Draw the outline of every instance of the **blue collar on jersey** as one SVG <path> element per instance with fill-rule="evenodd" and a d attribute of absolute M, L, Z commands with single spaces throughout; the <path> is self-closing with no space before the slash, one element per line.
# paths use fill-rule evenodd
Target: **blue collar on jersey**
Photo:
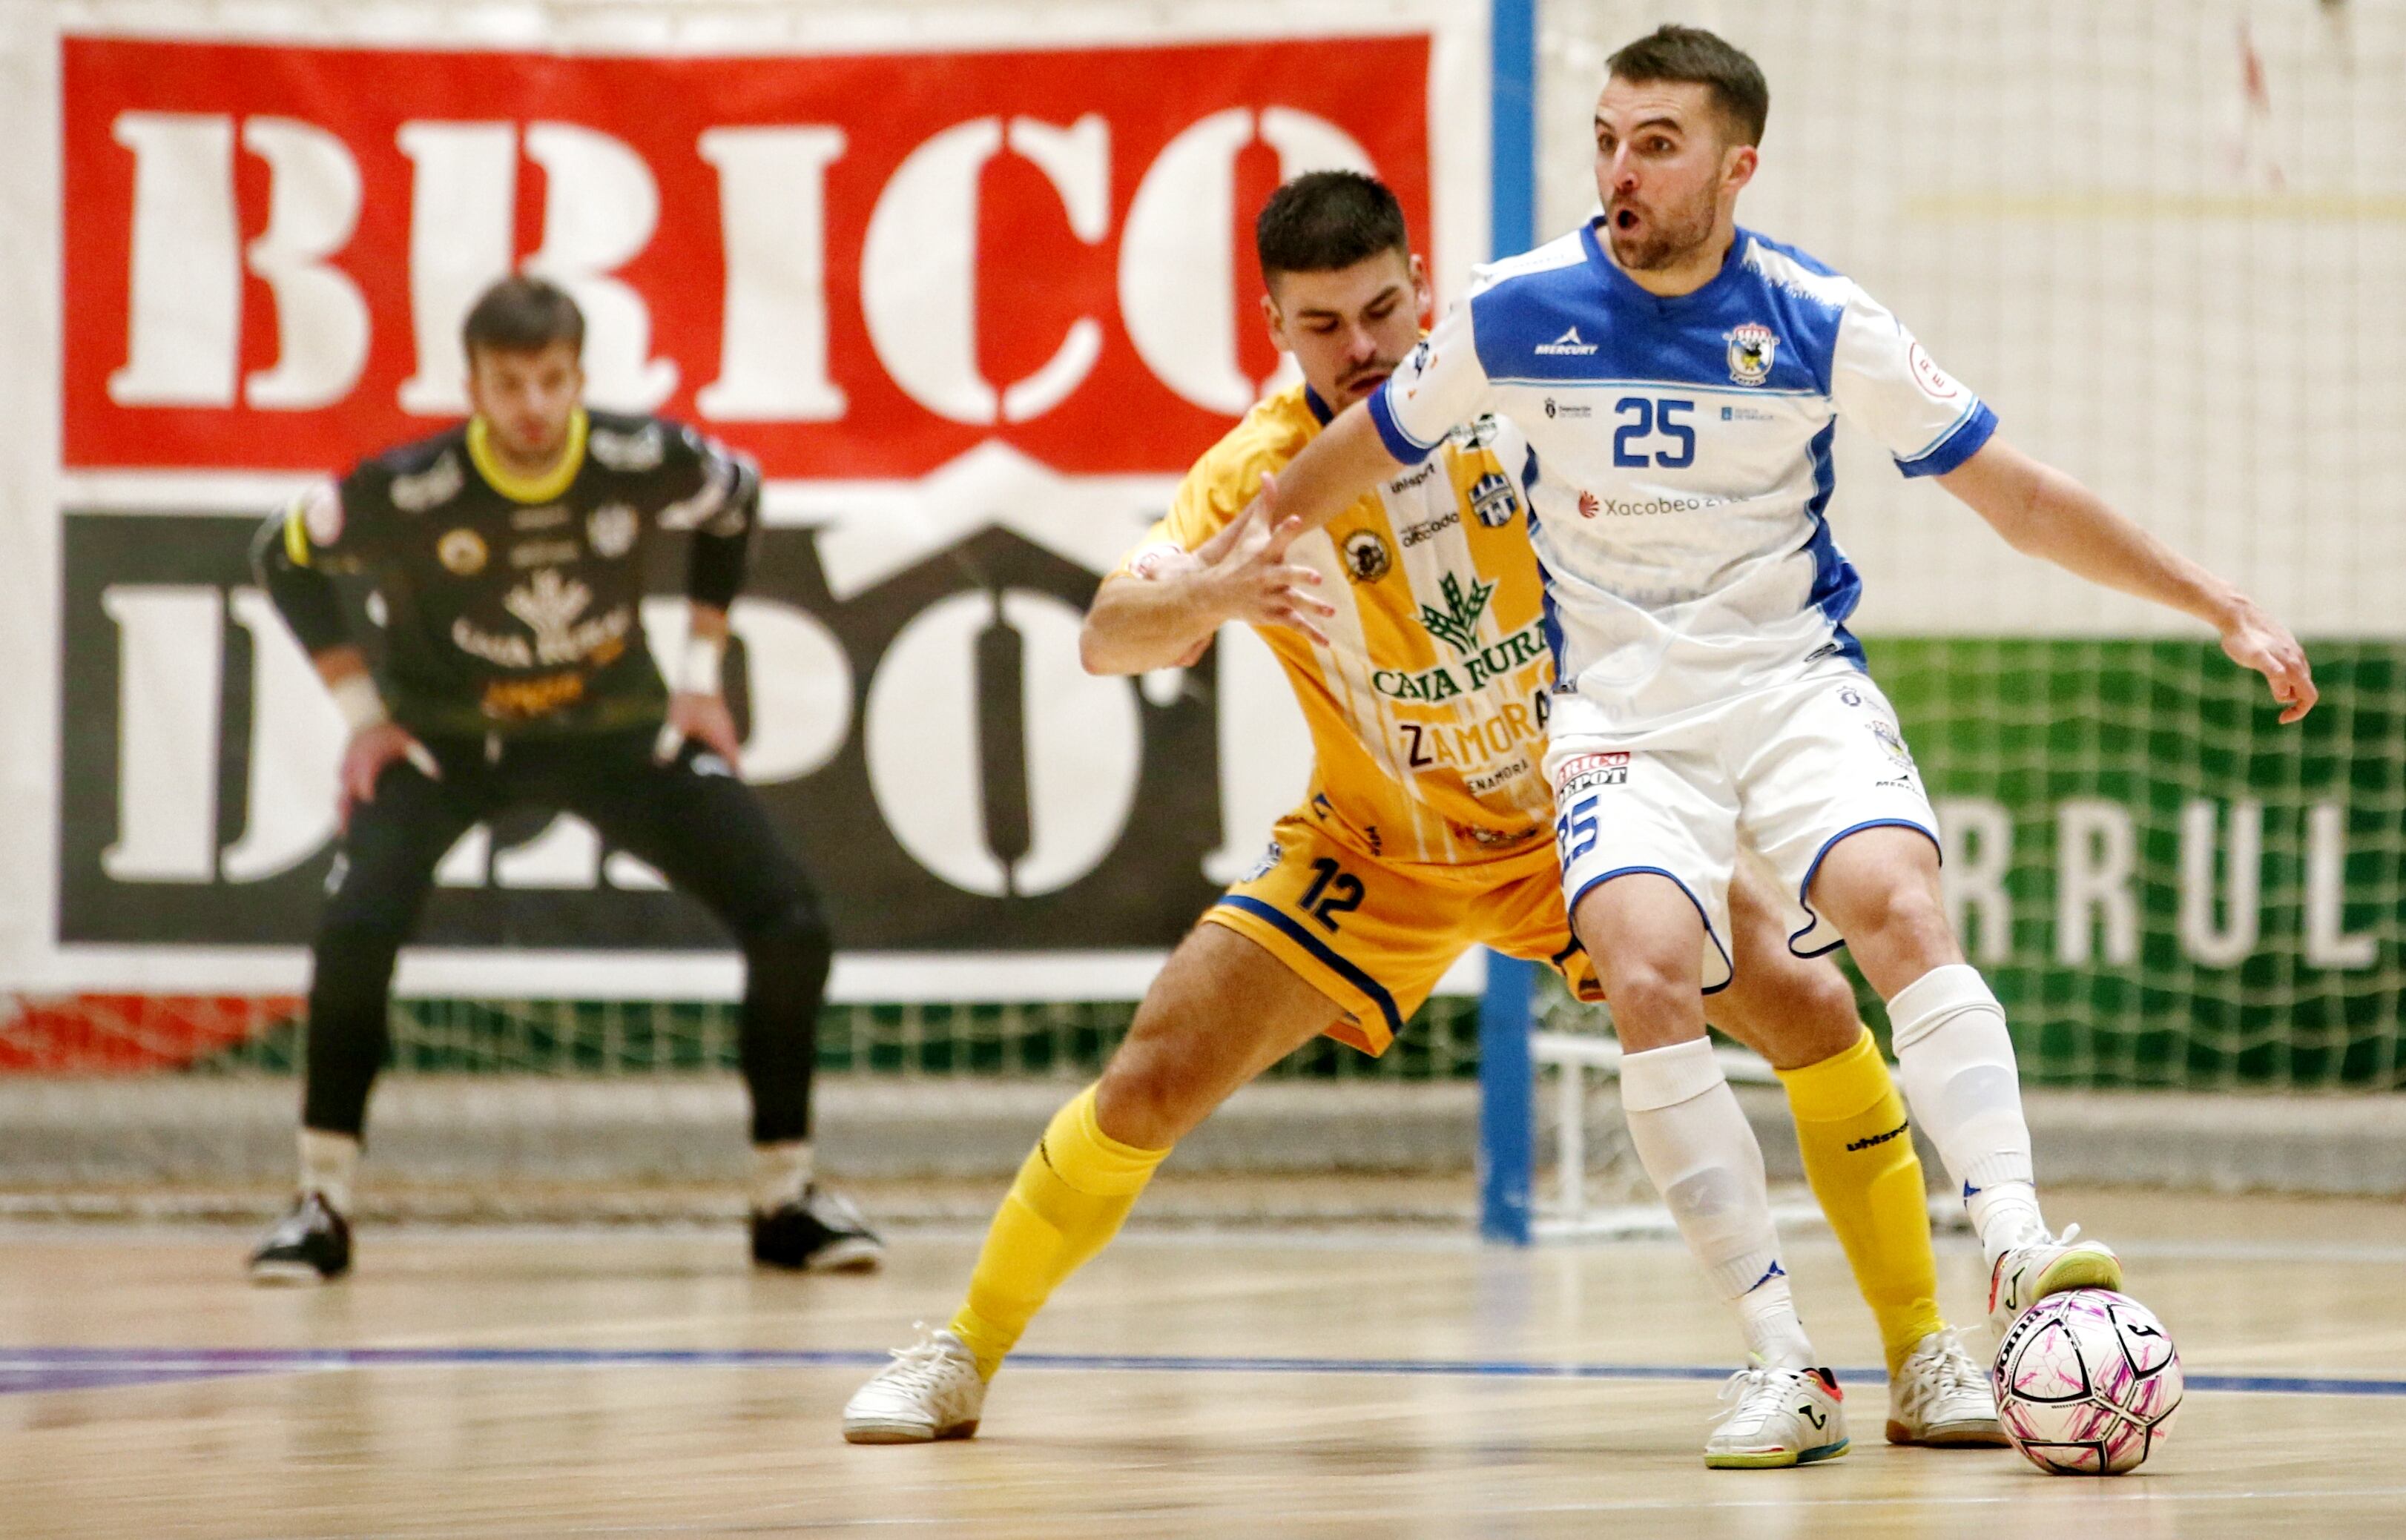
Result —
<path fill-rule="evenodd" d="M 1307 382 L 1304 394 L 1307 406 L 1318 424 L 1324 428 L 1333 420 L 1334 414 L 1323 398 Z"/>
<path fill-rule="evenodd" d="M 1671 308 L 1708 301 L 1729 286 L 1743 265 L 1743 254 L 1754 236 L 1742 227 L 1736 227 L 1720 268 L 1705 285 L 1688 293 L 1676 296 L 1657 295 L 1635 283 L 1605 251 L 1598 233 L 1606 217 L 1599 215 L 1581 229 L 1581 236 L 1590 262 L 1601 271 L 1606 286 L 1619 290 L 1625 298 Z"/>

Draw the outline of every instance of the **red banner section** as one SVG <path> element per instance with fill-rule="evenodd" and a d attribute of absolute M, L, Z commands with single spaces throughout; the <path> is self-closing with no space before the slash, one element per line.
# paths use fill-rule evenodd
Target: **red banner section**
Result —
<path fill-rule="evenodd" d="M 586 308 L 591 398 L 698 421 L 758 455 L 771 476 L 878 479 L 916 476 L 996 436 L 1062 470 L 1177 471 L 1242 411 L 1277 361 L 1258 320 L 1250 218 L 1281 177 L 1321 166 L 1366 165 L 1394 186 L 1423 251 L 1429 219 L 1428 40 L 1420 35 L 1024 52 L 676 59 L 272 47 L 71 37 L 64 45 L 64 457 L 69 467 L 314 469 L 427 432 L 462 411 L 458 324 L 480 287 L 518 265 L 561 280 Z"/>
<path fill-rule="evenodd" d="M 252 1038 L 276 1022 L 296 1019 L 304 1003 L 297 997 L 96 995 L 16 1001 L 12 1013 L 0 1015 L 0 1075 L 123 1073 L 180 1067 Z"/>

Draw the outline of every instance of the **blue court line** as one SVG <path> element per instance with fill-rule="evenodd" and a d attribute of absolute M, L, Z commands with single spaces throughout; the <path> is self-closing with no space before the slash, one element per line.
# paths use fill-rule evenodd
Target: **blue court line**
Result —
<path fill-rule="evenodd" d="M 277 1372 L 403 1367 L 638 1368 L 787 1368 L 882 1366 L 889 1356 L 882 1351 L 841 1349 L 757 1349 L 476 1348 L 232 1349 L 0 1347 L 0 1393 Z M 1015 1367 L 1131 1372 L 1402 1376 L 1438 1378 L 1717 1381 L 1732 1372 L 1726 1365 L 1582 1363 L 1516 1360 L 1446 1360 L 1123 1355 L 1022 1352 L 1010 1360 Z M 2261 1394 L 2406 1397 L 2406 1378 L 2204 1373 L 2187 1376 L 2188 1391 Z M 1842 1381 L 1875 1385 L 1886 1377 L 1875 1367 L 1838 1370 Z"/>

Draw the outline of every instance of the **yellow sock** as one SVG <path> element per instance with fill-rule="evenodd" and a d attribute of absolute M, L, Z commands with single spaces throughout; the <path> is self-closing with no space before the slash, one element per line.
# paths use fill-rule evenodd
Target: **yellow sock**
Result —
<path fill-rule="evenodd" d="M 1803 1163 L 1813 1191 L 1848 1258 L 1859 1287 L 1878 1321 L 1891 1375 L 1924 1336 L 1946 1326 L 1935 1302 L 1935 1268 L 1923 1174 L 1907 1128 L 1906 1110 L 1875 1040 L 1866 1029 L 1852 1048 L 1817 1064 L 1780 1073 L 1797 1126 Z"/>
<path fill-rule="evenodd" d="M 1112 1139 L 1097 1123 L 1095 1087 L 1089 1086 L 1058 1111 L 1018 1173 L 991 1226 L 973 1273 L 966 1301 L 950 1326 L 975 1355 L 981 1375 L 989 1380 L 1051 1293 L 1111 1239 L 1168 1150 L 1144 1151 Z"/>

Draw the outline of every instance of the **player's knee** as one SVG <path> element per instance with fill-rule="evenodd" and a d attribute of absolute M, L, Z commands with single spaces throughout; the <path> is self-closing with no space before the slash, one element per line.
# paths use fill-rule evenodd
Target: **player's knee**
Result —
<path fill-rule="evenodd" d="M 1701 987 L 1691 969 L 1680 969 L 1655 959 L 1637 957 L 1619 961 L 1611 969 L 1606 983 L 1609 1003 L 1625 1039 L 1631 1036 L 1650 1037 L 1654 1025 L 1676 1024 L 1702 1011 Z"/>
<path fill-rule="evenodd" d="M 1176 1040 L 1133 1034 L 1108 1064 L 1097 1089 L 1097 1116 L 1105 1134 L 1139 1149 L 1169 1148 L 1211 1112 L 1217 1080 L 1177 1052 Z"/>
<path fill-rule="evenodd" d="M 1851 985 L 1835 965 L 1825 959 L 1796 967 L 1785 982 L 1788 998 L 1787 1011 L 1815 1040 L 1834 1043 L 1833 1053 L 1851 1047 L 1861 1030 L 1857 1004 Z"/>

